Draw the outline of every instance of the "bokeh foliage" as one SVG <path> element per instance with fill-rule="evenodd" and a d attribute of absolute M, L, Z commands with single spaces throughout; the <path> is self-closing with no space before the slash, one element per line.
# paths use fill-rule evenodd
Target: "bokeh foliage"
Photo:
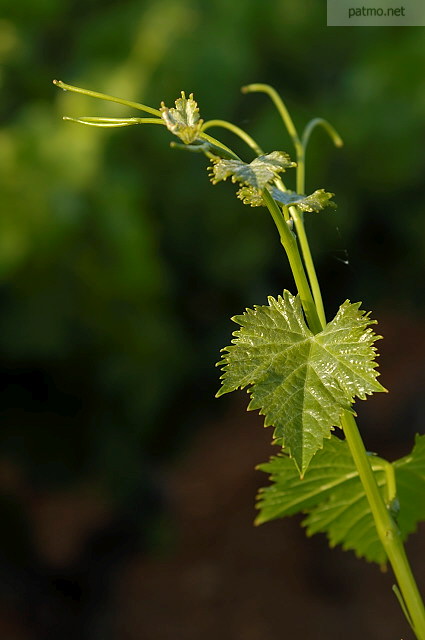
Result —
<path fill-rule="evenodd" d="M 169 150 L 167 132 L 159 127 L 134 127 L 109 131 L 61 122 L 61 115 L 134 115 L 125 108 L 58 91 L 50 82 L 54 78 L 159 107 L 161 99 L 170 105 L 182 90 L 194 92 L 204 119 L 222 116 L 249 130 L 267 152 L 278 148 L 292 153 L 287 135 L 265 96 L 241 96 L 239 86 L 255 81 L 273 84 L 284 96 L 298 126 L 317 114 L 331 121 L 346 142 L 343 151 L 333 149 L 324 133 L 316 132 L 307 159 L 307 191 L 322 187 L 336 193 L 337 211 L 310 217 L 309 226 L 328 302 L 334 311 L 343 298 L 363 299 L 366 308 L 397 300 L 399 305 L 424 307 L 415 287 L 424 274 L 424 216 L 425 51 L 422 28 L 327 28 L 324 4 L 309 0 L 287 2 L 171 0 L 109 2 L 72 0 L 4 1 L 0 23 L 0 115 L 0 278 L 1 284 L 0 347 L 7 381 L 2 399 L 2 452 L 23 461 L 32 477 L 45 481 L 68 481 L 80 475 L 100 475 L 118 494 L 137 482 L 146 456 L 173 451 L 195 424 L 207 420 L 218 377 L 212 366 L 230 328 L 227 317 L 292 285 L 272 225 L 263 209 L 249 209 L 235 198 L 230 184 L 212 189 L 205 172 L 206 159 Z M 228 132 L 216 133 L 251 161 L 252 157 Z"/>

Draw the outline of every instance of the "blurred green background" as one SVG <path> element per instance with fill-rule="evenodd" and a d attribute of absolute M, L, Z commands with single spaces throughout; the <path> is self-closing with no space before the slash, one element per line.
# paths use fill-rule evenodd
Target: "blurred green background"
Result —
<path fill-rule="evenodd" d="M 324 132 L 315 131 L 307 157 L 307 190 L 323 188 L 336 193 L 337 211 L 309 217 L 308 228 L 330 316 L 344 299 L 363 300 L 366 309 L 384 309 L 414 315 L 424 312 L 425 240 L 424 216 L 425 48 L 423 28 L 326 28 L 326 4 L 315 0 L 262 1 L 128 0 L 117 2 L 93 0 L 2 0 L 0 15 L 0 343 L 2 374 L 0 456 L 4 469 L 2 555 L 8 568 L 32 566 L 34 555 L 27 515 L 28 491 L 43 492 L 94 481 L 119 514 L 131 514 L 132 527 L 150 540 L 169 536 L 157 522 L 164 491 L 160 467 L 181 454 L 205 423 L 222 415 L 231 401 L 213 402 L 219 379 L 214 364 L 231 331 L 230 316 L 284 288 L 295 289 L 267 211 L 245 207 L 235 198 L 233 185 L 210 186 L 204 157 L 169 149 L 170 136 L 162 127 L 103 130 L 61 121 L 62 115 L 138 116 L 126 108 L 57 90 L 52 78 L 158 107 L 162 99 L 170 107 L 182 90 L 195 93 L 203 119 L 225 118 L 247 129 L 266 150 L 294 151 L 274 109 L 264 94 L 242 96 L 240 86 L 253 82 L 270 83 L 282 94 L 300 130 L 314 116 L 326 117 L 346 142 L 343 150 L 335 150 Z M 251 159 L 229 132 L 210 131 Z"/>

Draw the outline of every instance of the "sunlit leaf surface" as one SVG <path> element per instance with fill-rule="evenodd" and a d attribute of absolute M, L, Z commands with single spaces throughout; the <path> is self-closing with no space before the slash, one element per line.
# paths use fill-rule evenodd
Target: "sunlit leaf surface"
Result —
<path fill-rule="evenodd" d="M 268 186 L 267 188 L 274 199 L 285 206 L 291 206 L 296 205 L 302 212 L 319 212 L 328 206 L 335 207 L 335 203 L 331 200 L 333 194 L 320 189 L 307 196 L 302 195 L 289 191 L 284 191 L 274 186 Z M 237 195 L 244 203 L 254 207 L 262 206 L 266 206 L 260 190 L 250 186 L 243 186 L 238 190 Z"/>
<path fill-rule="evenodd" d="M 319 212 L 328 206 L 335 207 L 335 203 L 330 200 L 334 194 L 327 192 L 323 189 L 316 190 L 310 195 L 306 196 L 287 191 L 283 191 L 275 187 L 271 187 L 270 191 L 273 198 L 279 202 L 287 206 L 296 205 L 302 212 Z"/>
<path fill-rule="evenodd" d="M 289 157 L 285 152 L 277 151 L 257 157 L 250 163 L 245 163 L 240 160 L 213 159 L 213 163 L 211 175 L 211 181 L 215 184 L 230 177 L 233 182 L 239 182 L 259 190 L 264 189 L 267 184 L 278 177 L 280 173 L 289 168 L 295 167 L 296 163 L 292 162 Z"/>
<path fill-rule="evenodd" d="M 335 317 L 322 332 L 314 335 L 305 323 L 300 299 L 286 291 L 277 300 L 269 296 L 269 306 L 257 306 L 232 319 L 242 327 L 233 334 L 232 345 L 224 349 L 225 353 L 219 365 L 223 367 L 221 394 L 247 387 L 251 398 L 248 409 L 258 409 L 265 417 L 265 426 L 275 427 L 275 437 L 282 441 L 286 451 L 294 460 L 301 474 L 305 472 L 313 455 L 322 447 L 324 438 L 329 438 L 331 430 L 340 424 L 341 410 L 349 409 L 356 396 L 363 399 L 372 392 L 385 390 L 377 380 L 374 343 L 377 337 L 369 326 L 373 322 L 359 307 L 361 303 L 344 302 Z"/>

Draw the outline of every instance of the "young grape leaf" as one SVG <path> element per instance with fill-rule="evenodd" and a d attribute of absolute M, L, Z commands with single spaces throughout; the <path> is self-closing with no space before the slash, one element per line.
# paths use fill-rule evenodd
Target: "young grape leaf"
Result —
<path fill-rule="evenodd" d="M 262 192 L 255 188 L 250 186 L 242 186 L 236 193 L 237 197 L 242 200 L 243 204 L 249 205 L 252 207 L 266 207 L 262 194 Z"/>
<path fill-rule="evenodd" d="M 353 549 L 358 556 L 383 564 L 387 558 L 377 534 L 367 500 L 347 444 L 333 436 L 322 450 L 317 453 L 302 480 L 287 455 L 274 456 L 269 463 L 259 465 L 259 469 L 271 475 L 272 485 L 259 491 L 257 507 L 261 510 L 255 524 L 261 524 L 268 521 L 301 512 L 309 515 L 302 523 L 307 529 L 307 536 L 319 532 L 326 532 L 331 548 L 339 543 L 346 549 Z M 375 475 L 378 484 L 381 488 L 385 486 L 385 473 L 381 470 L 376 470 Z"/>
<path fill-rule="evenodd" d="M 300 512 L 308 514 L 303 523 L 309 536 L 319 532 L 326 533 L 331 547 L 341 544 L 345 550 L 353 550 L 357 556 L 382 565 L 386 560 L 386 554 L 377 534 L 372 515 L 355 466 L 346 442 L 332 436 L 325 448 L 314 457 L 304 478 L 300 478 L 288 456 L 280 454 L 258 468 L 269 474 L 273 484 L 259 491 L 257 506 L 261 510 L 256 520 L 258 524 Z M 403 541 L 416 527 L 418 522 L 425 519 L 425 436 L 417 436 L 415 445 L 411 454 L 393 463 L 395 472 L 399 512 L 397 521 Z M 384 469 L 387 462 L 372 455 L 370 459 L 379 488 L 386 500 L 386 477 Z"/>
<path fill-rule="evenodd" d="M 289 206 L 296 205 L 302 212 L 318 212 L 328 206 L 336 208 L 335 202 L 330 201 L 334 194 L 327 192 L 322 189 L 318 190 L 307 196 L 302 195 L 289 191 L 285 191 L 273 186 L 268 186 L 267 188 L 274 199 L 282 204 Z M 241 199 L 243 203 L 255 207 L 266 206 L 259 190 L 252 187 L 248 187 L 244 186 L 239 189 L 236 196 Z"/>
<path fill-rule="evenodd" d="M 287 206 L 296 205 L 302 212 L 318 212 L 329 206 L 334 208 L 337 206 L 331 200 L 334 194 L 327 192 L 323 189 L 316 190 L 311 194 L 307 196 L 288 191 L 283 191 L 276 187 L 271 187 L 270 191 L 273 198 L 279 202 Z"/>
<path fill-rule="evenodd" d="M 257 157 L 249 164 L 239 160 L 229 160 L 217 158 L 213 158 L 212 172 L 210 175 L 213 185 L 231 176 L 232 182 L 240 182 L 255 188 L 259 190 L 263 190 L 267 184 L 278 177 L 279 173 L 283 172 L 288 168 L 296 167 L 296 163 L 292 162 L 289 157 L 285 152 L 276 151 Z"/>
<path fill-rule="evenodd" d="M 333 319 L 319 334 L 314 335 L 306 325 L 299 296 L 295 297 L 285 290 L 283 298 L 268 297 L 269 306 L 257 306 L 232 319 L 242 327 L 233 334 L 232 345 L 223 350 L 225 354 L 218 365 L 223 367 L 222 384 L 217 396 L 247 386 L 251 399 L 248 409 L 258 409 L 265 418 L 265 426 L 273 425 L 275 438 L 282 439 L 283 445 L 303 475 L 311 459 L 335 426 L 339 426 L 341 411 L 350 409 L 355 396 L 364 399 L 373 392 L 386 390 L 377 381 L 374 341 L 378 338 L 368 326 L 374 323 L 365 312 L 359 310 L 360 303 L 352 304 L 346 300 Z"/>
<path fill-rule="evenodd" d="M 160 110 L 162 117 L 169 131 L 180 138 L 185 144 L 189 144 L 195 141 L 199 136 L 203 122 L 199 115 L 199 110 L 196 101 L 194 101 L 192 92 L 189 96 L 189 100 L 185 97 L 185 91 L 181 91 L 181 97 L 175 101 L 175 108 L 167 108 L 162 101 Z"/>

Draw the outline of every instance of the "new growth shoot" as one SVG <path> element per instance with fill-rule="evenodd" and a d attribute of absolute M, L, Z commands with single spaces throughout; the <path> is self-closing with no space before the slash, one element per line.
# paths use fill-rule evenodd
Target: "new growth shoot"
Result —
<path fill-rule="evenodd" d="M 305 194 L 305 159 L 312 132 L 322 126 L 336 147 L 342 147 L 342 140 L 330 123 L 321 118 L 313 118 L 299 134 L 285 104 L 274 88 L 264 84 L 252 84 L 241 89 L 245 93 L 260 92 L 267 95 L 277 109 L 294 147 L 294 160 L 285 150 L 266 151 L 244 130 L 232 123 L 218 119 L 203 121 L 193 95 L 182 92 L 171 109 L 162 104 L 159 109 L 55 81 L 59 88 L 131 107 L 149 116 L 126 118 L 65 117 L 80 124 L 106 128 L 150 124 L 161 125 L 176 138 L 172 147 L 202 154 L 208 158 L 210 179 L 214 185 L 229 179 L 238 186 L 236 195 L 244 204 L 268 210 L 275 224 L 292 271 L 297 292 L 295 296 L 286 290 L 275 297 L 269 296 L 267 305 L 256 306 L 233 318 L 238 326 L 230 346 L 225 349 L 219 365 L 222 369 L 220 395 L 241 388 L 246 388 L 251 398 L 248 409 L 255 409 L 265 416 L 265 426 L 273 426 L 273 440 L 280 452 L 258 468 L 270 475 L 271 484 L 259 492 L 257 524 L 301 512 L 307 515 L 304 522 L 308 534 L 324 532 L 332 546 L 339 544 L 371 562 L 391 565 L 397 582 L 393 589 L 404 614 L 418 640 L 425 640 L 425 609 L 404 550 L 403 542 L 425 516 L 425 436 L 418 435 L 410 454 L 393 463 L 367 453 L 355 420 L 354 403 L 356 398 L 365 399 L 372 393 L 386 391 L 378 380 L 375 343 L 379 338 L 371 328 L 376 322 L 355 303 L 344 300 L 333 320 L 327 321 L 319 283 L 305 227 L 304 217 L 334 207 L 333 194 L 321 189 Z M 226 145 L 205 132 L 213 128 L 226 128 L 245 143 L 250 157 L 245 161 Z M 283 177 L 287 171 L 296 171 L 296 192 L 289 190 Z M 334 435 L 335 429 L 340 429 L 341 438 Z"/>

